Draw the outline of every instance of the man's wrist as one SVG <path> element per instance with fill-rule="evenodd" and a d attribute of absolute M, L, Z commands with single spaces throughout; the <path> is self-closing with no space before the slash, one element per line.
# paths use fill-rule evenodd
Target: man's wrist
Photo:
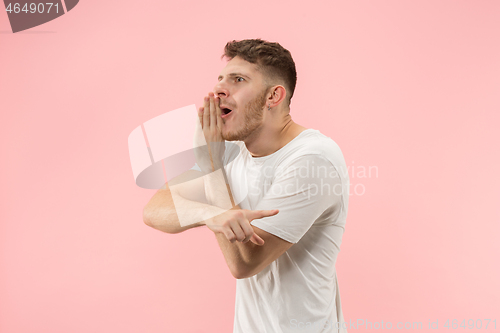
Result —
<path fill-rule="evenodd" d="M 218 170 L 222 170 L 224 173 L 224 168 L 222 160 L 216 160 L 218 161 L 213 161 L 213 170 L 214 172 Z"/>
<path fill-rule="evenodd" d="M 198 164 L 201 170 L 205 175 L 209 174 L 218 170 L 224 170 L 222 161 L 218 162 L 220 161 L 215 162 L 211 161 L 210 165 L 203 165 L 199 163 Z"/>
<path fill-rule="evenodd" d="M 205 194 L 208 203 L 217 207 L 228 210 L 232 208 L 233 206 L 230 194 L 230 190 L 227 183 L 227 179 L 225 174 L 224 169 L 220 169 L 204 176 Z"/>

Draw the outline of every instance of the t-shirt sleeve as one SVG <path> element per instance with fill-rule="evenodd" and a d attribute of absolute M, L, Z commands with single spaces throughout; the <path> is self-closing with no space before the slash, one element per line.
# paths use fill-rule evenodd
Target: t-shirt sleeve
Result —
<path fill-rule="evenodd" d="M 287 164 L 285 168 L 278 172 L 261 200 L 256 206 L 254 210 L 264 210 L 279 209 L 279 213 L 273 216 L 251 221 L 252 225 L 292 243 L 297 243 L 319 217 L 329 208 L 341 202 L 342 190 L 341 180 L 335 166 L 327 159 L 321 155 L 304 155 Z"/>

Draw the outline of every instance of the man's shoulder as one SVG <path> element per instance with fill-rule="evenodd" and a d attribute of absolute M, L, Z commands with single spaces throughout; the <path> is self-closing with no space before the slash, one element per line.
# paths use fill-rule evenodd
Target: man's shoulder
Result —
<path fill-rule="evenodd" d="M 343 154 L 338 144 L 331 138 L 322 133 L 318 130 L 313 129 L 309 129 L 300 133 L 297 139 L 292 141 L 290 147 L 281 160 L 281 165 L 289 165 L 292 163 L 307 160 L 327 160 L 335 166 L 344 168 L 346 166 Z"/>
<path fill-rule="evenodd" d="M 327 155 L 333 152 L 340 150 L 339 146 L 334 140 L 320 132 L 319 130 L 311 129 L 307 129 L 299 134 L 296 138 L 289 143 L 291 143 L 290 148 L 298 153 L 306 155 Z"/>

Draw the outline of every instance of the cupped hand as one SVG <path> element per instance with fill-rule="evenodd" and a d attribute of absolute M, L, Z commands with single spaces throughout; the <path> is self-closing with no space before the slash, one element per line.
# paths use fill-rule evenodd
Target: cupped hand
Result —
<path fill-rule="evenodd" d="M 196 160 L 202 171 L 211 172 L 216 170 L 222 167 L 223 156 L 225 151 L 225 142 L 222 136 L 222 125 L 221 110 L 219 105 L 220 101 L 219 97 L 215 97 L 213 93 L 209 93 L 204 99 L 204 106 L 199 108 L 198 111 L 199 125 L 195 134 L 195 144 L 197 147 L 195 150 L 195 154 Z"/>

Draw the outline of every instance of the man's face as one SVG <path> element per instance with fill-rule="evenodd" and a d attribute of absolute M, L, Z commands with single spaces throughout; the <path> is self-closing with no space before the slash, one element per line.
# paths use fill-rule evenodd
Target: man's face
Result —
<path fill-rule="evenodd" d="M 257 70 L 256 65 L 250 63 L 238 57 L 235 57 L 227 63 L 226 67 L 220 72 L 219 81 L 214 88 L 215 95 L 220 97 L 220 103 L 223 123 L 222 130 L 222 136 L 224 140 L 231 141 L 243 141 L 252 134 L 256 135 L 261 130 L 263 123 L 263 114 L 266 100 L 267 90 L 262 74 Z"/>

